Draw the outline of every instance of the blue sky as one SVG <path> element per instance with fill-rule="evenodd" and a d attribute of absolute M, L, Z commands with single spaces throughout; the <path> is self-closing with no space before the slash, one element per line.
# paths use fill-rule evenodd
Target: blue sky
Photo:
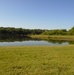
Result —
<path fill-rule="evenodd" d="M 18 27 L 33 29 L 69 29 L 74 26 L 74 0 L 0 0 L 0 27 L 16 27 L 20 28 Z"/>

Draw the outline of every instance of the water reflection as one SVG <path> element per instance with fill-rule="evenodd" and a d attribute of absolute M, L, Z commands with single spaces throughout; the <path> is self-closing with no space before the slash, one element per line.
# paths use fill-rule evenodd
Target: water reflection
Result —
<path fill-rule="evenodd" d="M 28 36 L 0 36 L 0 46 L 4 46 L 17 45 L 17 46 L 20 45 L 61 45 L 74 44 L 74 41 L 69 41 L 61 40 L 59 41 L 60 40 L 55 40 L 47 39 L 45 40 L 41 39 L 43 40 L 39 39 L 34 38 L 36 39 L 34 39 Z"/>
<path fill-rule="evenodd" d="M 61 44 L 63 43 L 74 44 L 74 41 L 70 41 L 64 40 L 55 40 L 47 39 L 46 41 L 50 42 L 54 44 L 56 43 Z"/>
<path fill-rule="evenodd" d="M 10 42 L 21 41 L 19 42 L 31 39 L 29 36 L 0 36 L 0 42 Z"/>

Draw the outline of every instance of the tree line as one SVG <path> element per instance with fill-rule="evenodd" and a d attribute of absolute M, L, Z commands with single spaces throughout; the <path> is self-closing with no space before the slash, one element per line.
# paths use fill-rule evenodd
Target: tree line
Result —
<path fill-rule="evenodd" d="M 50 30 L 46 30 L 42 29 L 44 30 L 40 29 L 26 29 L 20 28 L 6 27 L 0 27 L 0 35 L 17 35 L 21 36 L 30 35 L 42 35 L 40 34 L 47 35 L 74 35 L 74 27 L 73 27 L 69 30 L 68 31 L 65 29 L 60 29 Z"/>
<path fill-rule="evenodd" d="M 44 30 L 38 29 L 27 29 L 19 28 L 7 27 L 0 27 L 0 34 L 3 35 L 22 35 L 20 36 L 29 35 L 33 35 L 37 34 L 38 35 L 42 33 L 43 31 L 44 33 Z"/>

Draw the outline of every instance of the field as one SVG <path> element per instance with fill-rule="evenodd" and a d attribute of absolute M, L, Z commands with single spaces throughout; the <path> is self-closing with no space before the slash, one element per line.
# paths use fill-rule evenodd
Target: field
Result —
<path fill-rule="evenodd" d="M 28 46 L 30 47 L 26 46 L 8 47 L 0 47 L 0 75 L 74 75 L 74 46 L 72 45 L 68 45 L 70 46 Z"/>
<path fill-rule="evenodd" d="M 70 41 L 74 41 L 74 35 L 32 35 L 29 37 L 39 39 L 43 39 L 48 40 L 46 39 L 55 40 L 61 40 Z"/>

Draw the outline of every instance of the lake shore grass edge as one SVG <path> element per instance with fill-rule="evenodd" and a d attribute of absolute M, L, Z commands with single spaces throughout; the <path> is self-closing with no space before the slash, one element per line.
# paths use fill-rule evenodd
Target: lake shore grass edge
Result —
<path fill-rule="evenodd" d="M 38 39 L 43 39 L 48 40 L 46 39 L 55 40 L 61 40 L 70 41 L 74 41 L 74 35 L 30 35 L 31 38 Z"/>

